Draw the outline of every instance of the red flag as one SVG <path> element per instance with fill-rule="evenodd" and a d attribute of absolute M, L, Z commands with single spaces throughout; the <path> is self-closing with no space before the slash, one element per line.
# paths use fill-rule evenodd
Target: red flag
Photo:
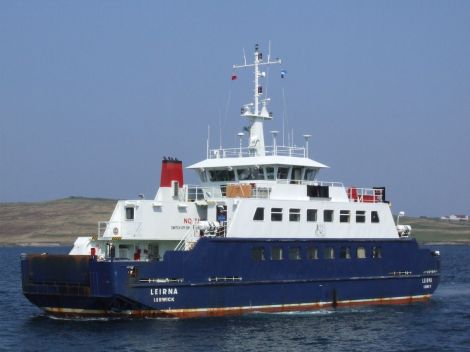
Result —
<path fill-rule="evenodd" d="M 236 74 L 232 74 L 231 79 L 232 81 L 237 79 L 237 75 Z"/>

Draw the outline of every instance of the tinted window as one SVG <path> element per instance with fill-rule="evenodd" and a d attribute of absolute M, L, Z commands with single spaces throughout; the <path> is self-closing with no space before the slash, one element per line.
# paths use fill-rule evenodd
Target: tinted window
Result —
<path fill-rule="evenodd" d="M 266 179 L 270 180 L 274 180 L 274 167 L 266 167 Z"/>
<path fill-rule="evenodd" d="M 309 247 L 308 249 L 307 256 L 309 260 L 313 260 L 318 259 L 318 248 L 316 247 Z"/>
<path fill-rule="evenodd" d="M 255 212 L 253 219 L 254 220 L 264 220 L 264 208 L 258 207 Z"/>
<path fill-rule="evenodd" d="M 379 223 L 380 219 L 379 221 L 379 216 L 377 211 L 372 211 L 371 214 L 371 222 L 374 223 Z"/>
<path fill-rule="evenodd" d="M 333 210 L 324 210 L 324 222 L 333 222 Z"/>
<path fill-rule="evenodd" d="M 356 211 L 356 222 L 359 223 L 365 223 L 366 218 L 365 211 Z"/>
<path fill-rule="evenodd" d="M 317 220 L 317 210 L 315 209 L 307 209 L 307 221 L 312 222 L 318 221 Z"/>
<path fill-rule="evenodd" d="M 252 249 L 252 259 L 255 261 L 261 261 L 265 260 L 264 252 L 264 248 L 262 247 L 255 247 L 253 248 Z"/>
<path fill-rule="evenodd" d="M 271 211 L 271 221 L 282 221 L 282 208 L 272 208 Z"/>
<path fill-rule="evenodd" d="M 340 258 L 343 259 L 349 259 L 351 258 L 351 254 L 350 247 L 341 247 L 340 254 Z"/>
<path fill-rule="evenodd" d="M 296 209 L 292 208 L 289 211 L 289 221 L 293 221 L 297 222 L 300 221 L 300 209 Z"/>
<path fill-rule="evenodd" d="M 300 247 L 290 247 L 289 250 L 289 259 L 292 260 L 300 260 L 301 258 L 300 251 Z"/>
<path fill-rule="evenodd" d="M 284 167 L 280 167 L 278 168 L 277 177 L 279 179 L 286 179 L 288 178 L 289 168 Z"/>
<path fill-rule="evenodd" d="M 132 207 L 126 207 L 126 220 L 133 220 L 134 218 L 134 208 Z"/>
<path fill-rule="evenodd" d="M 350 219 L 350 211 L 348 210 L 341 210 L 340 213 L 340 222 L 343 223 L 349 223 Z"/>
<path fill-rule="evenodd" d="M 326 247 L 324 250 L 324 258 L 327 259 L 334 259 L 334 248 L 330 247 Z"/>
<path fill-rule="evenodd" d="M 372 258 L 382 258 L 381 249 L 381 247 L 372 247 Z"/>
<path fill-rule="evenodd" d="M 224 169 L 220 170 L 209 170 L 210 181 L 234 181 L 235 179 L 235 175 L 233 170 L 229 170 Z"/>
<path fill-rule="evenodd" d="M 272 247 L 271 250 L 271 260 L 282 260 L 283 258 L 282 251 L 282 247 Z"/>

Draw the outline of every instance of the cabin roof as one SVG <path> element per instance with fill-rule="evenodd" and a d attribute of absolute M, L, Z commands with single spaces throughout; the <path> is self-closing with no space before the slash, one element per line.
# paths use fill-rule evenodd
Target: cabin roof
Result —
<path fill-rule="evenodd" d="M 315 168 L 328 168 L 328 166 L 311 159 L 306 158 L 283 156 L 257 156 L 253 157 L 222 158 L 207 159 L 189 166 L 188 165 L 187 169 L 210 168 L 236 167 L 245 166 L 278 165 L 295 166 L 299 166 Z"/>

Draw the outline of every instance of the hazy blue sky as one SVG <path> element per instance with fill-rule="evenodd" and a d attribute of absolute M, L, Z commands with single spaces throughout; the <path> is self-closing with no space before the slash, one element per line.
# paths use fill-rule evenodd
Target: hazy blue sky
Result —
<path fill-rule="evenodd" d="M 221 124 L 224 147 L 237 146 L 236 134 L 246 123 L 239 116 L 240 105 L 250 101 L 252 75 L 248 72 L 241 73 L 238 81 L 230 82 L 231 65 L 242 62 L 243 47 L 249 54 L 257 41 L 266 54 L 269 39 L 272 44 L 272 54 L 284 60 L 282 67 L 271 67 L 269 86 L 275 120 L 266 124 L 265 131 L 282 128 L 282 114 L 285 107 L 288 126 L 294 129 L 297 144 L 303 144 L 302 133 L 313 134 L 310 157 L 330 166 L 319 178 L 359 186 L 386 186 L 395 211 L 404 210 L 411 215 L 470 214 L 470 1 L 48 1 L 5 1 L 0 1 L 0 202 L 48 200 L 72 195 L 134 199 L 139 192 L 153 198 L 159 182 L 161 156 L 177 156 L 187 165 L 204 159 L 207 125 L 211 125 L 213 147 L 218 145 L 218 131 Z M 279 79 L 280 68 L 288 70 L 287 79 Z M 194 183 L 195 179 L 188 169 L 185 180 Z M 282 104 L 282 88 L 285 92 L 286 105 Z"/>

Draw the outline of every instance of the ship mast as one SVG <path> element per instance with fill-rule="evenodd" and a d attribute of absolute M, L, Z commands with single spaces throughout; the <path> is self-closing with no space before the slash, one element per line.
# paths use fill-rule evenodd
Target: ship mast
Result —
<path fill-rule="evenodd" d="M 276 64 L 281 64 L 281 60 L 278 58 L 271 62 L 270 53 L 268 55 L 267 61 L 263 61 L 262 53 L 259 50 L 258 44 L 255 45 L 254 59 L 254 63 L 250 64 L 246 64 L 246 57 L 243 65 L 233 65 L 233 69 L 254 67 L 254 102 L 244 105 L 241 110 L 241 116 L 246 118 L 251 121 L 249 143 L 250 155 L 255 156 L 265 156 L 265 151 L 263 125 L 264 120 L 271 120 L 272 116 L 267 109 L 267 105 L 269 98 L 260 99 L 263 94 L 263 88 L 260 84 L 260 79 L 266 77 L 266 72 L 260 71 L 260 66 Z"/>

